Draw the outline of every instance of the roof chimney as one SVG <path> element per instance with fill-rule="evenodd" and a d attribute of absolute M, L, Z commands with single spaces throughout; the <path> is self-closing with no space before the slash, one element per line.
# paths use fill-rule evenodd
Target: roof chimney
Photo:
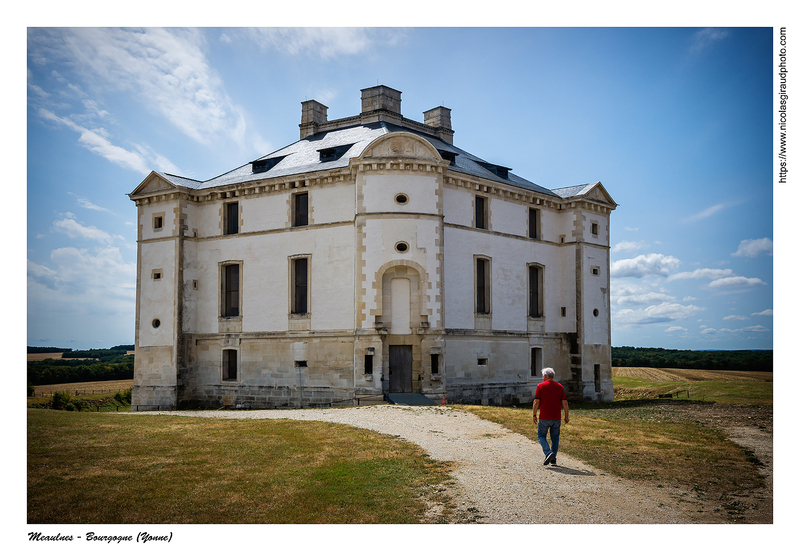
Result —
<path fill-rule="evenodd" d="M 362 123 L 384 120 L 398 124 L 401 122 L 401 92 L 380 84 L 379 86 L 363 89 L 361 98 L 362 102 Z M 372 115 L 366 117 L 363 115 Z"/>
<path fill-rule="evenodd" d="M 424 112 L 424 124 L 433 128 L 436 130 L 436 136 L 449 144 L 453 143 L 453 132 L 451 124 L 451 109 L 441 106 Z"/>
<path fill-rule="evenodd" d="M 302 111 L 300 127 L 300 137 L 302 139 L 317 132 L 320 125 L 327 123 L 327 111 L 328 107 L 314 100 L 308 100 L 301 103 L 302 107 Z"/>

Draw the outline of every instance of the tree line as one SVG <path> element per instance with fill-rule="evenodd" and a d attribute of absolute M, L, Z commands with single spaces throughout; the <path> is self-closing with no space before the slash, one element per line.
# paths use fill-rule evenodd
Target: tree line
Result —
<path fill-rule="evenodd" d="M 62 359 L 48 359 L 36 361 L 29 361 L 27 367 L 27 382 L 29 386 L 83 382 L 114 380 L 133 379 L 134 356 L 125 352 L 133 349 L 133 345 L 121 345 L 108 349 L 73 350 L 69 349 L 62 354 Z M 70 358 L 91 358 L 89 359 L 68 359 Z M 29 351 L 33 348 L 39 347 L 28 347 Z M 41 352 L 40 349 L 32 352 Z"/>
<path fill-rule="evenodd" d="M 773 350 L 767 350 L 680 350 L 657 348 L 623 347 L 612 347 L 612 367 L 642 367 L 720 370 L 751 371 L 771 372 L 773 368 Z"/>

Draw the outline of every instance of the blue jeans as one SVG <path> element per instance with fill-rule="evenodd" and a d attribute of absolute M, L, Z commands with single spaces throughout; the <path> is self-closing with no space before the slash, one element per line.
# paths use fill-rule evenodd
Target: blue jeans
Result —
<path fill-rule="evenodd" d="M 538 439 L 546 456 L 550 453 L 557 454 L 559 445 L 559 441 L 561 422 L 560 420 L 540 420 L 538 422 L 538 428 L 537 433 Z M 547 434 L 549 430 L 552 446 L 549 446 L 547 440 Z"/>

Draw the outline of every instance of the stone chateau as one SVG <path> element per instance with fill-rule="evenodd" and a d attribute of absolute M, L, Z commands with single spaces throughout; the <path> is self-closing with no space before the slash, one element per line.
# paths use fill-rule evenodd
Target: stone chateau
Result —
<path fill-rule="evenodd" d="M 361 90 L 362 113 L 329 122 L 325 105 L 313 100 L 302 102 L 299 141 L 204 182 L 154 171 L 129 195 L 138 208 L 138 236 L 134 410 L 235 406 L 259 408 L 352 404 L 359 396 L 417 392 L 437 401 L 489 404 L 530 403 L 543 366 L 551 366 L 572 400 L 612 401 L 609 284 L 609 219 L 617 205 L 599 182 L 548 190 L 454 145 L 450 108 L 436 107 L 423 113 L 423 123 L 401 115 L 401 92 L 383 85 Z"/>

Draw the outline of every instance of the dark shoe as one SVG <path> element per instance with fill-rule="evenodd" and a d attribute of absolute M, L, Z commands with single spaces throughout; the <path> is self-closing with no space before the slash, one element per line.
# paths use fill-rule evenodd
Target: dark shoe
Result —
<path fill-rule="evenodd" d="M 543 465 L 547 465 L 551 463 L 555 456 L 555 454 L 551 452 L 546 457 L 543 463 Z"/>
<path fill-rule="evenodd" d="M 555 467 L 556 465 L 557 467 L 557 463 L 555 457 L 550 463 L 550 465 Z"/>

